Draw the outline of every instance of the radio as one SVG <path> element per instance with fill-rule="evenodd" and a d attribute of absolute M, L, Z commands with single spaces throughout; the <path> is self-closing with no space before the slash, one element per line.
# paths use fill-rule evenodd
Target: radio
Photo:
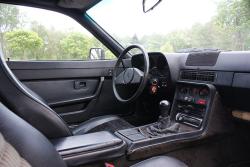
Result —
<path fill-rule="evenodd" d="M 210 94 L 209 90 L 206 86 L 202 85 L 183 85 L 178 87 L 176 92 L 175 99 L 175 103 L 173 109 L 174 117 L 176 121 L 177 122 L 191 126 L 196 128 L 200 128 L 203 122 L 204 116 L 205 118 L 207 108 L 207 104 L 209 100 L 209 94 Z"/>
<path fill-rule="evenodd" d="M 176 121 L 182 123 L 192 126 L 199 128 L 201 125 L 203 120 L 199 118 L 193 117 L 185 114 L 177 113 L 176 117 Z"/>

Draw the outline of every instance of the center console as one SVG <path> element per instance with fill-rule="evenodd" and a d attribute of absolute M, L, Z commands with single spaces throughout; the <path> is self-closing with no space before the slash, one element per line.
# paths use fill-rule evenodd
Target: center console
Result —
<path fill-rule="evenodd" d="M 162 100 L 159 105 L 160 115 L 158 121 L 147 125 L 133 128 L 116 131 L 115 134 L 104 131 L 77 136 L 73 136 L 52 140 L 52 142 L 59 153 L 69 166 L 76 166 L 83 164 L 99 161 L 108 160 L 118 158 L 125 156 L 129 160 L 133 160 L 170 152 L 185 147 L 190 146 L 190 143 L 196 142 L 222 132 L 222 128 L 224 130 L 229 128 L 229 124 L 225 115 L 223 106 L 220 102 L 220 98 L 213 85 L 204 83 L 182 82 L 177 82 L 175 94 L 172 105 L 167 100 Z"/>
<path fill-rule="evenodd" d="M 175 102 L 173 106 L 172 112 L 172 116 L 176 122 L 183 124 L 199 129 L 202 125 L 206 116 L 209 111 L 207 110 L 208 108 L 209 101 L 211 101 L 211 95 L 210 88 L 205 85 L 198 85 L 200 86 L 194 85 L 182 85 L 177 88 L 175 99 Z"/>
<path fill-rule="evenodd" d="M 132 154 L 140 150 L 144 150 L 151 147 L 155 148 L 162 149 L 162 144 L 172 143 L 180 141 L 181 142 L 189 140 L 195 140 L 202 137 L 205 133 L 207 126 L 208 120 L 211 114 L 212 107 L 215 100 L 216 90 L 214 86 L 210 84 L 201 83 L 183 82 L 177 82 L 176 90 L 172 106 L 171 108 L 167 101 L 162 101 L 159 106 L 160 110 L 160 116 L 158 121 L 154 123 L 147 125 L 139 127 L 117 131 L 116 135 L 120 137 L 128 143 L 128 147 L 127 154 Z"/>

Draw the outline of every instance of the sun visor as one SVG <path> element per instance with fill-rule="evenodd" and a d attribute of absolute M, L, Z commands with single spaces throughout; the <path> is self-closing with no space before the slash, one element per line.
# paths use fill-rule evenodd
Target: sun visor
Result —
<path fill-rule="evenodd" d="M 95 5 L 102 0 L 61 0 L 58 2 L 58 6 L 65 8 L 79 9 L 85 11 L 89 9 Z"/>

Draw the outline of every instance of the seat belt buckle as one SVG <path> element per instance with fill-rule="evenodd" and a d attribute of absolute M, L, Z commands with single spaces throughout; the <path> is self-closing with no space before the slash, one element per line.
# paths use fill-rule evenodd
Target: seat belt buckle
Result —
<path fill-rule="evenodd" d="M 105 164 L 104 162 L 105 167 L 115 167 L 113 164 L 105 162 Z"/>

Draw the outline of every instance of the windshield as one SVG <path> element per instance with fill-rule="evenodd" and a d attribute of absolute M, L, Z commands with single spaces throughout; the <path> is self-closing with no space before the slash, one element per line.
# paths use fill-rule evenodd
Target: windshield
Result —
<path fill-rule="evenodd" d="M 153 10 L 145 14 L 142 9 L 142 0 L 103 0 L 95 6 L 90 9 L 87 13 L 124 47 L 135 43 L 143 45 L 148 51 L 177 52 L 187 48 L 203 48 L 229 50 L 250 50 L 250 19 L 249 0 L 164 0 Z"/>

